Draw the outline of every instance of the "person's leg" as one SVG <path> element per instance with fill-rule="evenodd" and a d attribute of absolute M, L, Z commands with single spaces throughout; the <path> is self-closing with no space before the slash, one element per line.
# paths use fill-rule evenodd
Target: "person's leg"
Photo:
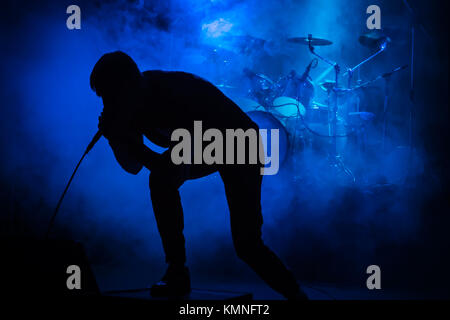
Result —
<path fill-rule="evenodd" d="M 183 213 L 180 196 L 178 189 L 184 181 L 182 171 L 168 167 L 154 170 L 150 173 L 149 182 L 150 192 L 153 209 L 158 229 L 165 254 L 165 258 L 168 268 L 161 280 L 153 285 L 150 291 L 151 295 L 155 297 L 170 296 L 181 296 L 189 293 L 191 289 L 189 272 L 185 265 L 185 241 L 183 233 L 184 224 L 183 217 Z"/>
<path fill-rule="evenodd" d="M 182 177 L 178 176 L 176 171 L 159 170 L 155 170 L 150 174 L 149 183 L 151 200 L 156 221 L 165 254 L 166 263 L 171 264 L 179 264 L 184 265 L 186 260 L 185 253 L 185 240 L 183 234 L 184 223 L 183 218 L 183 211 L 179 191 L 178 189 L 183 182 Z"/>
<path fill-rule="evenodd" d="M 167 162 L 166 166 L 154 170 L 150 173 L 149 184 L 153 209 L 165 254 L 165 259 L 168 264 L 168 268 L 166 273 L 160 281 L 151 287 L 151 294 L 155 296 L 184 295 L 190 292 L 190 282 L 189 271 L 184 265 L 186 260 L 185 249 L 185 239 L 183 233 L 184 224 L 183 217 L 183 211 L 179 192 L 179 188 L 186 180 L 200 177 L 211 173 L 214 169 L 210 167 L 200 168 L 196 166 L 195 169 L 187 165 L 177 165 Z"/>
<path fill-rule="evenodd" d="M 302 294 L 296 281 L 292 273 L 288 270 L 277 256 L 263 242 L 261 236 L 261 229 L 263 221 L 261 211 L 261 187 L 262 179 L 259 166 L 251 166 L 229 167 L 221 171 L 221 175 L 224 182 L 226 194 L 230 212 L 230 216 L 232 236 L 237 255 L 245 262 L 273 289 L 288 298 L 294 298 Z"/>
<path fill-rule="evenodd" d="M 201 178 L 218 170 L 212 166 L 188 165 L 175 165 L 168 162 L 168 165 L 158 170 L 153 170 L 150 174 L 149 183 L 151 199 L 154 213 L 166 257 L 167 264 L 184 264 L 186 260 L 185 251 L 185 240 L 183 234 L 184 223 L 183 218 L 183 211 L 179 191 L 179 187 L 187 180 Z"/>

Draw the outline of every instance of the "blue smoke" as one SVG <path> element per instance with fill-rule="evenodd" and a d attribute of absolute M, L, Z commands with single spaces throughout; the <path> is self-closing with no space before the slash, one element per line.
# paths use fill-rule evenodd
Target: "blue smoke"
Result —
<path fill-rule="evenodd" d="M 128 53 L 142 69 L 181 70 L 198 74 L 216 84 L 228 79 L 234 87 L 246 86 L 241 77 L 243 67 L 257 68 L 271 77 L 276 77 L 280 69 L 284 75 L 294 68 L 300 74 L 312 58 L 306 47 L 287 45 L 288 62 L 281 66 L 260 65 L 249 57 L 234 51 L 233 44 L 223 40 L 225 35 L 249 35 L 271 41 L 267 52 L 276 52 L 279 48 L 278 40 L 294 36 L 312 36 L 333 40 L 333 46 L 317 48 L 318 52 L 337 61 L 343 68 L 353 66 L 372 53 L 357 43 L 357 36 L 365 31 L 366 8 L 370 1 L 359 1 L 350 7 L 347 2 L 327 0 L 311 1 L 277 0 L 272 1 L 175 0 L 171 1 L 143 1 L 79 2 L 82 14 L 82 30 L 68 30 L 65 26 L 67 4 L 30 5 L 26 14 L 10 26 L 10 32 L 2 42 L 15 48 L 3 51 L 2 93 L 4 117 L 1 121 L 2 148 L 5 156 L 2 160 L 2 178 L 12 186 L 9 192 L 25 205 L 35 209 L 38 203 L 45 203 L 37 215 L 24 218 L 36 222 L 34 233 L 43 233 L 59 196 L 75 165 L 96 130 L 98 116 L 102 109 L 101 100 L 89 89 L 89 76 L 93 66 L 103 53 L 118 50 Z M 405 243 L 414 235 L 420 221 L 408 199 L 398 187 L 404 180 L 405 149 L 394 149 L 388 156 L 371 159 L 373 163 L 354 163 L 358 170 L 366 170 L 369 182 L 394 185 L 390 191 L 377 195 L 377 189 L 362 191 L 356 188 L 341 190 L 339 180 L 321 176 L 325 158 L 305 151 L 294 166 L 283 170 L 276 177 L 264 177 L 263 192 L 264 238 L 294 268 L 310 270 L 316 267 L 309 264 L 306 268 L 298 259 L 314 261 L 316 253 L 323 260 L 325 255 L 353 250 L 348 259 L 371 259 L 379 242 Z M 163 256 L 149 197 L 148 172 L 143 170 L 136 176 L 129 175 L 118 166 L 106 141 L 102 138 L 84 161 L 63 204 L 57 220 L 55 233 L 59 235 L 66 233 L 84 241 L 94 262 L 123 261 L 130 255 L 146 261 L 155 271 L 162 267 Z M 226 200 L 220 176 L 215 174 L 199 180 L 187 182 L 181 189 L 184 211 L 189 263 L 200 269 L 206 255 L 215 263 L 218 273 L 238 269 L 235 256 L 225 260 L 220 253 L 233 255 Z M 392 81 L 392 128 L 391 141 L 394 146 L 405 146 L 407 139 L 403 109 L 395 107 L 408 100 L 408 72 L 397 75 Z M 409 56 L 407 43 L 390 48 L 361 70 L 361 78 L 369 79 L 403 64 Z M 405 17 L 405 12 L 394 6 L 385 5 L 391 9 L 383 22 L 387 24 Z M 326 64 L 321 63 L 310 72 L 313 80 L 328 69 Z M 324 101 L 327 95 L 316 86 L 316 101 Z M 425 157 L 420 155 L 414 173 L 419 175 Z M 382 82 L 376 83 L 382 99 Z M 332 70 L 323 79 L 333 79 Z M 311 274 L 299 272 L 302 276 L 315 278 Z M 154 107 L 171 108 L 169 104 Z"/>

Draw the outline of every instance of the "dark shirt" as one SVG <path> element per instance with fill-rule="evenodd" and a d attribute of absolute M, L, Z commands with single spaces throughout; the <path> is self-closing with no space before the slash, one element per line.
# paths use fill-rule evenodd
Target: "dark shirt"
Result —
<path fill-rule="evenodd" d="M 170 142 L 172 131 L 178 128 L 188 129 L 193 137 L 194 121 L 202 121 L 202 132 L 210 128 L 215 128 L 221 130 L 241 128 L 245 130 L 251 128 L 258 129 L 257 125 L 232 101 L 211 83 L 190 73 L 182 72 L 170 72 L 154 70 L 142 72 L 148 84 L 148 92 L 137 120 L 139 131 L 154 143 L 163 147 L 170 147 L 178 142 Z"/>

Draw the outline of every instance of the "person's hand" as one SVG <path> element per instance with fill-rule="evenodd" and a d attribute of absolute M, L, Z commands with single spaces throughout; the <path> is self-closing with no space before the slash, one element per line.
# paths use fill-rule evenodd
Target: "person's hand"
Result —
<path fill-rule="evenodd" d="M 102 132 L 103 136 L 109 140 L 115 137 L 115 136 L 119 136 L 121 130 L 120 121 L 115 114 L 111 112 L 107 112 L 103 111 L 100 115 L 98 119 L 99 120 L 98 125 L 98 129 Z"/>

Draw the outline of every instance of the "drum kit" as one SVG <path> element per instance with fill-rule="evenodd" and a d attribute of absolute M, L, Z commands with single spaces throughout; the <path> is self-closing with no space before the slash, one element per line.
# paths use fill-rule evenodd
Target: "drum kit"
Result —
<path fill-rule="evenodd" d="M 251 84 L 246 94 L 239 97 L 232 98 L 261 128 L 272 129 L 279 129 L 281 139 L 279 148 L 280 152 L 280 164 L 289 160 L 296 161 L 295 155 L 308 148 L 318 151 L 326 157 L 328 165 L 347 176 L 352 182 L 356 182 L 356 177 L 353 173 L 344 163 L 345 144 L 348 137 L 353 136 L 355 141 L 359 141 L 358 149 L 364 148 L 364 143 L 367 139 L 366 128 L 376 119 L 380 119 L 382 136 L 381 148 L 385 147 L 387 125 L 388 91 L 388 81 L 391 75 L 405 68 L 406 66 L 399 67 L 363 83 L 359 81 L 354 85 L 352 79 L 354 72 L 363 65 L 385 50 L 391 39 L 382 32 L 374 30 L 360 36 L 358 41 L 361 45 L 376 51 L 354 67 L 348 68 L 342 75 L 340 65 L 316 53 L 316 47 L 329 46 L 333 44 L 330 40 L 315 38 L 310 34 L 306 37 L 293 37 L 286 40 L 288 44 L 296 46 L 300 50 L 305 46 L 314 57 L 301 75 L 292 70 L 287 76 L 280 76 L 276 81 L 266 75 L 247 68 L 243 68 L 243 77 Z M 360 96 L 363 89 L 370 88 L 378 79 L 385 79 L 386 81 L 382 114 L 376 114 L 360 105 Z M 319 60 L 329 65 L 329 70 L 334 70 L 334 79 L 318 82 L 314 82 L 310 75 L 310 70 L 317 67 Z M 251 44 L 252 48 L 260 49 L 269 43 L 261 39 L 254 39 L 246 35 L 244 43 Z M 314 100 L 316 88 L 324 91 L 326 98 L 324 104 Z M 225 91 L 238 87 L 225 83 L 215 85 Z M 346 87 L 339 83 L 340 76 L 347 76 Z M 248 45 L 243 52 L 249 53 Z M 240 36 L 239 42 L 243 42 Z"/>

